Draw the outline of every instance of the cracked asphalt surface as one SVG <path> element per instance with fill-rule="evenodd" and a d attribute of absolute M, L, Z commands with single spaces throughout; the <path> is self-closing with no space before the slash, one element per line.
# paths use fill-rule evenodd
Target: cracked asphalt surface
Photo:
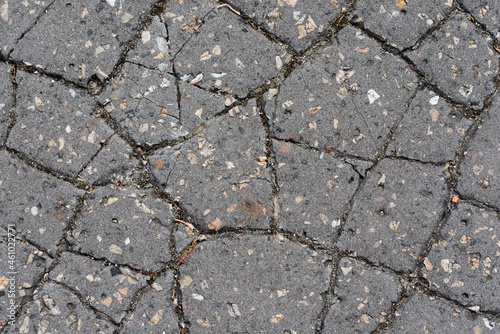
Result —
<path fill-rule="evenodd" d="M 475 333 L 500 333 L 500 77 L 500 3 L 492 0 L 323 0 L 311 2 L 300 0 L 247 1 L 235 0 L 131 0 L 0 1 L 0 333 Z"/>

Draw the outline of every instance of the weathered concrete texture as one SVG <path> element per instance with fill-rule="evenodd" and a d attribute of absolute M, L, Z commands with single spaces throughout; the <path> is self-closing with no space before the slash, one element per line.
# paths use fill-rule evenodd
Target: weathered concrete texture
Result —
<path fill-rule="evenodd" d="M 265 149 L 266 139 L 264 130 L 254 102 L 250 101 L 248 106 L 235 108 L 228 114 L 216 119 L 211 126 L 198 135 L 178 145 L 158 151 L 148 159 L 148 166 L 155 182 L 163 188 L 180 203 L 181 207 L 186 209 L 195 224 L 199 224 L 203 229 L 218 230 L 227 227 L 268 228 L 272 214 L 272 190 Z"/>
<path fill-rule="evenodd" d="M 230 0 L 229 3 L 256 22 L 258 25 L 277 36 L 280 40 L 290 45 L 297 51 L 302 51 L 321 39 L 325 34 L 335 20 L 351 1 L 345 0 L 326 0 L 316 1 L 278 0 L 268 1 L 262 2 L 238 0 Z"/>
<path fill-rule="evenodd" d="M 438 299 L 419 293 L 415 293 L 406 299 L 397 312 L 396 317 L 391 324 L 389 328 L 385 333 L 441 333 L 445 334 L 468 333 L 498 333 L 499 319 L 489 319 L 464 309 L 458 308 L 449 302 Z"/>
<path fill-rule="evenodd" d="M 354 28 L 346 27 L 331 39 L 331 43 L 319 50 L 307 62 L 297 69 L 283 82 L 278 91 L 274 89 L 267 94 L 266 112 L 271 119 L 271 130 L 273 135 L 281 139 L 291 139 L 319 148 L 330 148 L 337 151 L 373 159 L 380 153 L 390 130 L 406 109 L 406 104 L 414 93 L 417 86 L 416 76 L 404 62 L 390 54 L 382 52 L 378 44 Z"/>
<path fill-rule="evenodd" d="M 64 253 L 59 260 L 58 264 L 50 273 L 50 278 L 79 293 L 84 300 L 92 306 L 111 317 L 115 322 L 119 323 L 124 316 L 131 302 L 141 288 L 145 287 L 148 277 L 132 271 L 129 268 L 110 265 L 106 265 L 102 262 L 94 261 L 87 257 L 72 254 L 68 253 Z"/>
<path fill-rule="evenodd" d="M 21 304 L 32 294 L 34 286 L 42 277 L 44 273 L 52 263 L 52 259 L 45 253 L 37 249 L 27 242 L 15 236 L 15 229 L 2 229 L 0 231 L 0 330 L 3 328 L 2 324 L 7 324 L 9 320 L 13 320 L 9 316 L 16 312 Z M 12 300 L 16 303 L 12 309 L 10 302 L 12 295 L 16 296 Z"/>
<path fill-rule="evenodd" d="M 473 121 L 463 117 L 461 113 L 446 102 L 432 91 L 424 90 L 413 99 L 409 108 L 395 130 L 391 142 L 385 155 L 399 156 L 426 162 L 443 163 L 454 159 L 456 151 Z"/>
<path fill-rule="evenodd" d="M 170 59 L 168 41 L 168 33 L 166 29 L 166 24 L 159 16 L 155 16 L 147 29 L 143 30 L 135 48 L 130 51 L 127 55 L 127 61 L 142 65 L 148 68 L 155 69 L 161 72 L 172 72 L 172 69 Z"/>
<path fill-rule="evenodd" d="M 180 282 L 185 306 L 184 313 L 191 324 L 190 333 L 261 332 L 288 333 L 312 333 L 317 325 L 317 317 L 325 302 L 322 295 L 328 288 L 331 267 L 324 264 L 326 257 L 305 247 L 292 242 L 279 243 L 273 236 L 248 236 L 209 240 L 198 245 L 181 268 Z"/>
<path fill-rule="evenodd" d="M 196 81 L 199 86 L 208 89 L 220 90 L 232 93 L 240 97 L 246 97 L 250 91 L 255 89 L 277 74 L 279 70 L 289 57 L 285 51 L 247 24 L 235 14 L 224 7 L 209 13 L 204 19 L 205 24 L 201 25 L 195 34 L 189 39 L 181 50 L 175 57 L 174 66 L 181 79 L 187 82 Z"/>
<path fill-rule="evenodd" d="M 134 312 L 128 316 L 121 331 L 124 334 L 149 333 L 156 333 L 175 334 L 179 333 L 179 321 L 175 312 L 172 298 L 173 276 L 170 271 L 155 281 L 150 289 L 144 293 L 135 308 Z"/>
<path fill-rule="evenodd" d="M 430 82 L 437 85 L 446 94 L 455 101 L 474 108 L 482 108 L 484 100 L 494 89 L 496 72 L 499 65 L 498 53 L 494 49 L 492 41 L 488 35 L 482 34 L 481 30 L 470 21 L 468 15 L 458 14 L 453 17 L 440 29 L 420 45 L 417 49 L 406 54 L 410 60 L 415 63 L 416 69 L 422 73 Z"/>
<path fill-rule="evenodd" d="M 137 1 L 118 1 L 112 0 L 106 1 L 94 0 L 88 1 L 79 0 L 70 2 L 59 1 L 55 3 L 47 13 L 41 17 L 35 26 L 21 39 L 12 53 L 11 58 L 16 61 L 27 62 L 46 71 L 63 77 L 72 81 L 84 84 L 95 74 L 102 80 L 110 74 L 126 48 L 127 42 L 131 41 L 141 28 L 146 20 L 154 0 Z M 40 47 L 34 48 L 34 44 Z"/>
<path fill-rule="evenodd" d="M 217 1 L 207 0 L 177 0 L 167 2 L 165 6 L 165 10 L 162 15 L 162 19 L 165 21 L 167 28 L 169 40 L 169 49 L 172 56 L 175 56 L 186 43 L 188 41 L 192 38 L 197 38 L 198 30 L 202 25 L 206 23 L 206 17 L 208 13 L 215 11 L 218 5 Z"/>
<path fill-rule="evenodd" d="M 20 234 L 52 255 L 56 255 L 57 243 L 61 237 L 69 219 L 74 215 L 77 202 L 85 192 L 66 182 L 31 167 L 5 151 L 0 151 L 0 220 L 2 228 L 6 229 L 9 224 L 14 224 L 16 232 Z"/>
<path fill-rule="evenodd" d="M 170 205 L 165 203 L 156 195 L 152 189 L 138 189 L 134 187 L 115 188 L 110 186 L 97 188 L 86 202 L 79 217 L 75 223 L 75 229 L 67 235 L 75 250 L 89 254 L 97 258 L 105 258 L 113 263 L 127 264 L 137 269 L 158 270 L 164 267 L 171 259 L 170 248 L 170 237 L 174 219 Z"/>
<path fill-rule="evenodd" d="M 398 280 L 395 276 L 367 266 L 361 262 L 353 259 L 344 258 L 339 261 L 334 289 L 332 303 L 324 322 L 323 333 L 369 333 L 373 332 L 381 321 L 385 320 L 392 306 L 399 298 L 401 291 L 401 287 Z"/>
<path fill-rule="evenodd" d="M 477 131 L 472 139 L 468 143 L 465 148 L 460 166 L 461 175 L 458 180 L 457 190 L 461 195 L 472 198 L 500 208 L 500 165 L 498 161 L 500 140 L 500 134 L 499 130 L 500 124 L 500 99 L 497 98 L 490 111 L 483 119 L 481 126 Z"/>
<path fill-rule="evenodd" d="M 417 1 L 398 0 L 394 1 L 374 0 L 361 0 L 356 2 L 356 8 L 351 22 L 362 26 L 393 46 L 402 49 L 408 48 L 412 46 L 431 29 L 436 27 L 456 6 L 456 1 L 425 0 Z"/>
<path fill-rule="evenodd" d="M 4 1 L 0 6 L 0 35 L 2 38 L 0 41 L 0 56 L 6 58 L 23 34 L 31 28 L 35 23 L 38 16 L 42 15 L 47 7 L 54 1 L 49 0 L 47 1 Z"/>
<path fill-rule="evenodd" d="M 21 314 L 15 327 L 9 327 L 8 334 L 48 333 L 88 333 L 111 334 L 115 332 L 116 327 L 100 315 L 95 313 L 84 304 L 84 302 L 66 288 L 58 284 L 52 283 L 46 283 L 34 297 L 34 302 Z"/>
<path fill-rule="evenodd" d="M 372 170 L 362 188 L 355 198 L 354 203 L 341 236 L 337 245 L 339 249 L 348 251 L 377 264 L 381 264 L 394 270 L 408 273 L 413 270 L 417 260 L 433 230 L 441 218 L 447 198 L 447 189 L 444 168 L 425 164 L 421 164 L 385 159 Z"/>
<path fill-rule="evenodd" d="M 111 128 L 100 118 L 94 113 L 94 104 L 91 98 L 85 93 L 46 78 L 34 76 L 24 72 L 18 71 L 16 78 L 18 86 L 15 114 L 16 122 L 7 141 L 7 146 L 21 152 L 30 158 L 53 170 L 66 175 L 74 176 L 89 162 L 92 157 L 101 148 L 100 142 L 107 139 L 113 134 Z"/>
<path fill-rule="evenodd" d="M 500 21 L 500 3 L 494 1 L 476 0 L 460 0 L 467 10 L 471 12 L 474 18 L 479 22 L 485 25 L 489 32 L 494 35 L 498 39 L 500 39 L 500 29 L 499 25 Z"/>
<path fill-rule="evenodd" d="M 304 149 L 299 146 L 279 141 L 272 141 L 276 154 L 278 184 L 279 188 L 279 201 L 281 216 L 278 227 L 287 231 L 291 231 L 298 235 L 311 238 L 325 247 L 331 247 L 341 222 L 345 207 L 355 192 L 359 184 L 360 177 L 353 167 L 341 159 L 337 159 L 325 153 Z"/>
<path fill-rule="evenodd" d="M 10 112 L 14 102 L 14 89 L 12 83 L 12 68 L 9 66 L 0 63 L 0 146 L 4 145 L 5 143 L 10 121 Z"/>
<path fill-rule="evenodd" d="M 429 254 L 422 272 L 424 277 L 431 282 L 431 288 L 454 300 L 458 301 L 463 305 L 470 307 L 479 306 L 481 311 L 500 312 L 500 293 L 498 289 L 500 283 L 498 262 L 500 258 L 500 242 L 497 238 L 500 234 L 500 218 L 497 212 L 478 208 L 469 204 L 459 203 L 457 208 L 453 210 L 445 226 L 439 235 Z"/>
<path fill-rule="evenodd" d="M 113 178 L 117 180 L 117 177 L 113 177 L 113 174 L 120 173 L 134 168 L 139 162 L 133 155 L 132 148 L 122 139 L 117 135 L 113 135 L 104 145 L 101 151 L 96 155 L 79 175 L 82 178 L 90 184 L 102 184 L 107 182 Z"/>
<path fill-rule="evenodd" d="M 138 144 L 153 145 L 169 140 L 174 140 L 186 135 L 214 114 L 225 109 L 224 99 L 216 95 L 188 84 L 180 83 L 180 95 L 181 101 L 187 98 L 188 102 L 183 101 L 179 111 L 178 94 L 176 78 L 172 75 L 126 62 L 120 73 L 104 91 L 99 97 L 99 101 L 114 120 L 126 130 Z"/>

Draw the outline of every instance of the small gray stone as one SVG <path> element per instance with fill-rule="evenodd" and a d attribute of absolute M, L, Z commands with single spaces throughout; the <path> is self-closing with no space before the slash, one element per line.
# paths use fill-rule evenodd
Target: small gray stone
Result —
<path fill-rule="evenodd" d="M 180 202 L 181 207 L 185 208 L 196 224 L 200 224 L 204 229 L 217 230 L 227 227 L 268 228 L 272 214 L 272 190 L 265 149 L 266 135 L 253 100 L 248 106 L 235 108 L 229 114 L 216 119 L 214 123 L 196 136 L 178 145 L 161 150 L 148 158 L 149 169 L 154 178 L 154 181 Z"/>
<path fill-rule="evenodd" d="M 129 170 L 138 164 L 138 160 L 133 156 L 133 152 L 130 146 L 122 139 L 118 135 L 114 135 L 103 145 L 105 145 L 100 152 L 96 155 L 79 175 L 90 184 L 100 184 L 108 182 L 112 177 L 114 173 L 120 173 L 126 170 Z"/>
<path fill-rule="evenodd" d="M 452 18 L 430 38 L 425 41 L 415 50 L 406 54 L 415 64 L 417 70 L 424 74 L 429 81 L 439 86 L 442 91 L 455 101 L 471 107 L 482 108 L 484 100 L 495 88 L 496 71 L 499 65 L 499 55 L 494 50 L 491 38 L 482 34 L 480 29 L 473 24 L 466 15 L 458 14 Z"/>
<path fill-rule="evenodd" d="M 100 148 L 100 142 L 109 138 L 113 132 L 103 119 L 97 117 L 94 113 L 92 99 L 84 93 L 70 88 L 52 80 L 18 71 L 16 78 L 18 84 L 15 114 L 16 122 L 8 138 L 7 146 L 21 152 L 30 158 L 53 170 L 66 175 L 75 176 L 90 160 Z"/>
<path fill-rule="evenodd" d="M 65 252 L 61 257 L 58 264 L 50 273 L 50 278 L 76 291 L 92 306 L 111 317 L 115 321 L 119 323 L 124 316 L 130 304 L 140 289 L 146 285 L 149 277 L 136 273 L 125 267 L 114 266 L 106 265 L 102 262 L 94 261 L 87 257 L 77 255 Z"/>
<path fill-rule="evenodd" d="M 496 313 L 500 312 L 500 293 L 497 288 L 500 284 L 498 261 L 500 256 L 500 242 L 497 238 L 500 234 L 500 217 L 496 211 L 481 209 L 465 203 L 459 203 L 457 208 L 453 210 L 445 226 L 438 236 L 438 240 L 433 246 L 429 254 L 422 272 L 425 278 L 431 282 L 431 288 L 438 291 L 448 298 L 459 301 L 463 306 L 480 306 L 480 310 Z"/>
<path fill-rule="evenodd" d="M 53 1 L 9 1 L 4 0 L 0 7 L 0 35 L 2 38 L 0 41 L 0 55 L 6 58 L 7 56 L 12 50 L 24 33 L 34 25 L 38 17 L 43 14 L 46 9 Z"/>
<path fill-rule="evenodd" d="M 180 282 L 185 306 L 184 315 L 191 324 L 190 333 L 262 332 L 283 333 L 287 331 L 299 333 L 312 333 L 316 327 L 318 315 L 324 304 L 322 293 L 328 290 L 331 268 L 322 262 L 322 256 L 306 247 L 292 242 L 279 243 L 273 236 L 243 236 L 235 238 L 211 239 L 198 245 L 180 268 Z"/>
<path fill-rule="evenodd" d="M 4 145 L 5 143 L 10 121 L 10 112 L 13 105 L 14 99 L 14 89 L 12 83 L 12 68 L 9 66 L 0 63 L 0 146 Z"/>
<path fill-rule="evenodd" d="M 358 187 L 360 178 L 358 173 L 354 170 L 353 166 L 341 159 L 334 158 L 326 153 L 303 149 L 299 146 L 278 141 L 273 141 L 276 153 L 279 199 L 281 215 L 279 227 L 305 237 L 313 238 L 324 247 L 331 247 L 341 222 L 345 207 Z"/>
<path fill-rule="evenodd" d="M 13 157 L 6 151 L 0 151 L 0 220 L 2 227 L 6 229 L 10 225 L 15 225 L 15 231 L 54 256 L 57 248 L 56 244 L 63 236 L 63 231 L 69 219 L 74 215 L 77 199 L 86 192 L 76 188 L 72 185 L 57 178 L 26 165 L 23 161 Z"/>
<path fill-rule="evenodd" d="M 189 39 L 181 50 L 175 57 L 174 66 L 180 77 L 186 76 L 186 82 L 198 81 L 197 85 L 207 89 L 215 89 L 233 93 L 239 97 L 245 97 L 251 91 L 263 84 L 278 73 L 280 65 L 285 63 L 289 55 L 279 47 L 250 26 L 240 18 L 223 7 L 208 14 L 205 18 L 205 22 L 193 37 Z"/>
<path fill-rule="evenodd" d="M 352 22 L 362 25 L 366 29 L 377 35 L 383 40 L 398 48 L 403 49 L 413 46 L 419 38 L 423 37 L 426 32 L 435 27 L 456 7 L 456 1 L 424 0 L 416 1 L 398 0 L 394 1 L 374 0 L 367 1 L 358 1 Z"/>
<path fill-rule="evenodd" d="M 461 174 L 458 180 L 457 187 L 457 191 L 464 196 L 472 198 L 500 208 L 500 165 L 498 159 L 499 155 L 500 135 L 499 129 L 500 125 L 500 99 L 497 98 L 493 105 L 489 115 L 485 116 L 480 127 L 477 131 L 472 139 L 467 143 L 461 163 L 460 168 Z"/>
<path fill-rule="evenodd" d="M 360 192 L 356 197 L 342 234 L 337 245 L 340 249 L 352 252 L 375 263 L 384 265 L 398 271 L 408 273 L 412 271 L 418 258 L 433 230 L 440 220 L 446 201 L 447 188 L 444 177 L 446 169 L 437 166 L 386 159 L 374 168 L 368 176 Z"/>
<path fill-rule="evenodd" d="M 235 5 L 241 12 L 257 22 L 261 27 L 278 36 L 279 39 L 290 45 L 297 51 L 302 51 L 316 42 L 322 37 L 341 13 L 351 1 L 345 0 L 324 0 L 316 1 L 276 0 L 259 2 L 255 2 L 240 0 L 232 0 L 228 2 Z"/>
<path fill-rule="evenodd" d="M 277 96 L 268 93 L 265 110 L 271 121 L 271 133 L 280 139 L 289 139 L 322 149 L 329 148 L 341 152 L 359 156 L 373 160 L 381 151 L 392 127 L 404 112 L 408 101 L 417 87 L 417 79 L 406 63 L 383 51 L 377 43 L 354 28 L 348 26 L 341 30 L 327 45 L 312 56 L 310 60 L 297 69 L 281 84 Z"/>
<path fill-rule="evenodd" d="M 446 334 L 469 333 L 496 333 L 500 324 L 499 319 L 489 319 L 485 317 L 471 312 L 465 309 L 458 308 L 449 302 L 425 295 L 421 293 L 415 293 L 406 299 L 399 308 L 394 319 L 386 332 L 391 334 L 402 333 L 439 333 Z"/>
<path fill-rule="evenodd" d="M 127 61 L 142 65 L 143 66 L 148 68 L 155 69 L 161 72 L 172 72 L 171 63 L 169 55 L 168 37 L 168 33 L 166 29 L 166 24 L 159 16 L 155 16 L 148 28 L 143 31 L 134 49 L 127 54 Z"/>
<path fill-rule="evenodd" d="M 143 268 L 155 271 L 164 267 L 171 259 L 169 243 L 172 226 L 173 216 L 170 205 L 165 203 L 156 195 L 152 189 L 138 189 L 133 187 L 117 188 L 107 186 L 97 188 L 88 200 L 75 224 L 75 230 L 71 232 L 68 238 L 76 250 L 87 253 L 98 258 L 105 258 L 114 263 L 127 264 L 137 269 Z"/>
<path fill-rule="evenodd" d="M 443 163 L 453 160 L 456 152 L 468 129 L 473 123 L 472 121 L 463 117 L 461 113 L 446 102 L 432 91 L 424 90 L 426 91 L 419 92 L 412 102 L 407 112 L 394 132 L 391 142 L 386 153 L 388 155 L 399 156 L 426 162 Z"/>
<path fill-rule="evenodd" d="M 102 80 L 107 78 L 119 60 L 128 42 L 133 39 L 145 21 L 155 0 L 137 1 L 123 1 L 77 0 L 70 2 L 58 1 L 39 19 L 37 23 L 19 42 L 11 55 L 12 60 L 27 62 L 48 72 L 57 74 L 67 79 L 85 85 L 90 77 L 96 74 Z"/>
<path fill-rule="evenodd" d="M 115 333 L 116 329 L 114 325 L 107 321 L 101 316 L 95 313 L 82 303 L 80 299 L 66 288 L 58 284 L 52 283 L 46 283 L 39 292 L 35 295 L 33 303 L 20 316 L 16 323 L 16 327 L 10 327 L 7 333 L 12 334 L 45 333 L 86 333 L 111 334 Z"/>
<path fill-rule="evenodd" d="M 134 311 L 125 321 L 121 333 L 126 334 L 135 334 L 144 332 L 151 333 L 178 334 L 179 330 L 178 318 L 175 312 L 171 298 L 172 294 L 173 278 L 172 272 L 169 271 L 154 282 L 151 288 L 143 294 Z"/>
<path fill-rule="evenodd" d="M 323 332 L 328 333 L 372 333 L 389 312 L 392 306 L 398 299 L 401 292 L 401 288 L 397 276 L 389 274 L 367 266 L 361 262 L 347 258 L 340 259 L 340 261 L 337 269 L 333 300 L 324 322 Z"/>

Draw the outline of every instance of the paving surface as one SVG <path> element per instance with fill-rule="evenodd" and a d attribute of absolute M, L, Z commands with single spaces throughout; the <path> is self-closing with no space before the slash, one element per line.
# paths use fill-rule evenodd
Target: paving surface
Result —
<path fill-rule="evenodd" d="M 500 3 L 492 0 L 322 0 L 316 1 L 164 0 L 16 1 L 0 0 L 0 301 L 0 333 L 471 333 L 500 334 Z"/>

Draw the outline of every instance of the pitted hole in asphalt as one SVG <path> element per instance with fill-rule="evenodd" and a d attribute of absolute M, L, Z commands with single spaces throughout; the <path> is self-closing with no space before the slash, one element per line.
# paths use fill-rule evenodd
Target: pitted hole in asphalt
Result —
<path fill-rule="evenodd" d="M 258 203 L 251 199 L 250 198 L 244 197 L 242 201 L 242 205 L 246 214 L 252 218 L 254 218 L 254 219 L 258 217 L 260 213 L 261 207 Z"/>

